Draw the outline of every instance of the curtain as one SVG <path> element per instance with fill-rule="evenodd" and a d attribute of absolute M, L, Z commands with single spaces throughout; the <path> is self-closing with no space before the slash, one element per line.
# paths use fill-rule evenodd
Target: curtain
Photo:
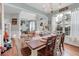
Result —
<path fill-rule="evenodd" d="M 77 10 L 71 13 L 71 35 L 74 36 L 78 36 L 79 34 L 79 10 Z"/>

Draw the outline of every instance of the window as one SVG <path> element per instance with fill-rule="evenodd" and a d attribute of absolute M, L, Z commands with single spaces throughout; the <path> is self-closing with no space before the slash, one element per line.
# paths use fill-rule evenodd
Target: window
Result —
<path fill-rule="evenodd" d="M 35 31 L 35 21 L 30 21 L 30 31 Z"/>

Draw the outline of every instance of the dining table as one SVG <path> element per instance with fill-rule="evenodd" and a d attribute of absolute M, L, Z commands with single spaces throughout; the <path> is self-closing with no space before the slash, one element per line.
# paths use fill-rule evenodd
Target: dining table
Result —
<path fill-rule="evenodd" d="M 46 43 L 42 42 L 39 40 L 31 40 L 33 41 L 26 42 L 28 47 L 31 49 L 31 56 L 37 56 L 38 55 L 37 51 L 43 48 L 43 46 L 44 48 Z"/>
<path fill-rule="evenodd" d="M 40 37 L 37 36 L 32 38 L 31 40 L 27 41 L 26 42 L 27 46 L 31 49 L 31 56 L 37 56 L 38 54 L 38 50 L 39 50 L 45 47 L 46 46 L 47 38 L 52 36 L 52 34 L 44 36 L 41 37 L 39 36 Z M 54 34 L 53 35 L 54 37 Z"/>

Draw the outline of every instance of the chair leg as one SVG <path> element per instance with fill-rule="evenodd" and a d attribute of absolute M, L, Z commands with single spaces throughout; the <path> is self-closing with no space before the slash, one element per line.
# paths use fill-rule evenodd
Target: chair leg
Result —
<path fill-rule="evenodd" d="M 62 54 L 61 46 L 59 48 L 60 50 L 61 56 Z"/>
<path fill-rule="evenodd" d="M 64 44 L 62 44 L 62 47 L 64 51 Z"/>

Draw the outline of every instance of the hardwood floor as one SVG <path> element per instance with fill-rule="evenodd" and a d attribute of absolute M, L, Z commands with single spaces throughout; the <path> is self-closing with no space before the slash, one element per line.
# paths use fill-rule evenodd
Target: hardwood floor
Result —
<path fill-rule="evenodd" d="M 79 47 L 71 46 L 73 45 L 64 44 L 65 49 L 63 55 L 61 56 L 79 56 Z M 15 44 L 15 43 L 14 39 L 12 43 L 13 45 L 13 47 L 1 55 L 4 56 L 17 56 L 17 52 Z M 21 51 L 23 55 L 24 56 L 28 56 L 28 55 L 24 53 L 25 52 L 30 50 L 25 50 L 24 48 L 24 52 L 21 50 Z"/>
<path fill-rule="evenodd" d="M 79 56 L 79 47 L 74 46 L 67 44 L 64 45 L 65 48 L 64 55 L 67 54 L 71 56 Z"/>

